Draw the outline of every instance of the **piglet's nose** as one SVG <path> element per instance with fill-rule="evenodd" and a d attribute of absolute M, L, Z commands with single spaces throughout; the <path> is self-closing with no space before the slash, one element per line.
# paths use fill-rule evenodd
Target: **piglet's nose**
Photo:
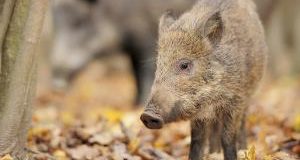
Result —
<path fill-rule="evenodd" d="M 140 118 L 141 120 L 147 128 L 152 129 L 159 129 L 163 127 L 163 120 L 159 117 L 149 113 L 146 112 L 142 114 Z"/>

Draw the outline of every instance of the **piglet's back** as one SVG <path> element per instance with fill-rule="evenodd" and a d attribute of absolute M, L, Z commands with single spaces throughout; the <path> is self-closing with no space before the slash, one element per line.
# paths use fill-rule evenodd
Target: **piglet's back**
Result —
<path fill-rule="evenodd" d="M 229 84 L 236 84 L 235 90 L 245 96 L 249 96 L 254 92 L 263 76 L 265 70 L 267 53 L 267 46 L 265 40 L 264 31 L 260 20 L 256 11 L 256 7 L 252 0 L 225 0 L 224 9 L 222 14 L 224 26 L 224 36 L 220 44 L 220 48 L 219 52 L 216 52 L 216 56 L 222 60 L 227 69 L 227 76 L 225 76 L 224 81 L 232 82 Z M 225 3 L 228 1 L 228 4 Z"/>

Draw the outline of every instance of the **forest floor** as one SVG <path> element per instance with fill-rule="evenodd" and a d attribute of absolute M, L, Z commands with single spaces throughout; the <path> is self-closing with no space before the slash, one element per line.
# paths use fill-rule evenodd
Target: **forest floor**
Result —
<path fill-rule="evenodd" d="M 189 122 L 180 122 L 168 125 L 160 130 L 152 130 L 146 129 L 140 121 L 139 117 L 142 111 L 142 107 L 131 106 L 134 100 L 135 90 L 134 80 L 130 72 L 130 67 L 128 67 L 128 61 L 121 60 L 123 63 L 116 63 L 114 59 L 112 66 L 110 60 L 105 60 L 105 63 L 96 63 L 92 64 L 72 83 L 72 87 L 66 92 L 53 91 L 50 87 L 46 85 L 50 81 L 45 72 L 41 71 L 38 88 L 38 92 L 35 104 L 32 127 L 29 132 L 28 139 L 29 149 L 34 154 L 37 159 L 42 160 L 52 159 L 63 160 L 71 159 L 78 160 L 108 160 L 112 159 L 117 160 L 187 160 L 188 150 L 190 141 Z M 239 151 L 239 159 L 250 160 L 294 160 L 300 157 L 300 78 L 280 78 L 276 80 L 268 80 L 271 78 L 266 78 L 260 90 L 254 98 L 249 109 L 247 118 L 248 142 L 248 150 Z M 206 159 L 215 160 L 222 160 L 222 153 L 213 153 L 215 154 L 206 155 Z M 4 158 L 0 160 L 9 160 Z"/>

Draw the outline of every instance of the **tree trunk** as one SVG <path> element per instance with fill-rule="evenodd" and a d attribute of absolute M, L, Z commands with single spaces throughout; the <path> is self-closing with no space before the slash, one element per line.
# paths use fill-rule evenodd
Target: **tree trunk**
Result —
<path fill-rule="evenodd" d="M 30 124 L 31 116 L 32 100 L 35 92 L 36 78 L 37 56 L 35 52 L 35 48 L 38 43 L 42 27 L 44 15 L 48 0 L 0 0 L 0 80 L 0 156 L 6 154 L 10 154 L 18 159 L 26 159 L 24 149 L 26 142 L 26 133 Z"/>

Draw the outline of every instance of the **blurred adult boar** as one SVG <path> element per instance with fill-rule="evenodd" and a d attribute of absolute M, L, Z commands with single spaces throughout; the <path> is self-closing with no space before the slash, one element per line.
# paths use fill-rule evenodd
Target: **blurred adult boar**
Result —
<path fill-rule="evenodd" d="M 244 124 L 245 112 L 250 98 L 256 89 L 262 78 L 265 69 L 267 52 L 263 28 L 256 12 L 255 4 L 250 0 L 200 0 L 189 12 L 184 14 L 177 19 L 168 13 L 162 16 L 159 27 L 158 56 L 156 73 L 149 101 L 141 118 L 146 127 L 153 129 L 158 129 L 162 128 L 164 124 L 181 120 L 191 120 L 191 144 L 189 156 L 191 160 L 198 160 L 203 158 L 203 150 L 205 142 L 205 137 L 208 126 L 217 126 L 220 124 L 221 133 L 220 137 L 214 137 L 214 139 L 220 139 L 224 153 L 225 160 L 237 160 L 237 139 L 240 139 L 239 148 L 246 148 L 246 141 Z"/>
<path fill-rule="evenodd" d="M 54 85 L 58 87 L 65 87 L 72 78 L 94 58 L 106 53 L 110 54 L 116 50 L 121 50 L 128 54 L 131 59 L 137 83 L 138 95 L 138 102 L 142 102 L 147 93 L 150 92 L 150 88 L 153 80 L 155 67 L 155 42 L 158 32 L 157 30 L 158 20 L 162 13 L 169 9 L 176 11 L 179 13 L 184 11 L 193 5 L 194 0 L 55 0 L 53 6 L 55 34 L 55 38 L 53 52 L 51 60 L 53 68 L 53 77 Z"/>

